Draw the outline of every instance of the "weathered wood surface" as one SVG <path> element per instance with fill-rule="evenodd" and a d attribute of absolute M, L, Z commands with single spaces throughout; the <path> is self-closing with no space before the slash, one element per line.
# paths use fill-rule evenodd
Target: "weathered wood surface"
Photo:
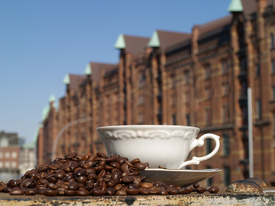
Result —
<path fill-rule="evenodd" d="M 71 205 L 75 206 L 90 205 L 106 206 L 115 205 L 119 206 L 120 205 L 275 205 L 275 188 L 265 188 L 265 193 L 259 194 L 254 194 L 226 193 L 223 188 L 218 194 L 211 194 L 207 192 L 201 194 L 193 193 L 185 195 L 168 195 L 164 196 L 156 195 L 141 196 L 143 195 L 129 196 L 87 196 L 79 197 L 81 196 L 72 197 L 64 196 L 48 197 L 40 195 L 30 196 L 22 195 L 24 196 L 14 196 L 4 193 L 0 193 L 0 206 L 30 206 L 53 205 L 53 206 L 60 205 L 68 206 Z"/>

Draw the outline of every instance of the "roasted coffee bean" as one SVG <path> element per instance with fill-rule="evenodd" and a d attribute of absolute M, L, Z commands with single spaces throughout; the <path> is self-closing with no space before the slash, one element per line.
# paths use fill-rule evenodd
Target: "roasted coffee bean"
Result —
<path fill-rule="evenodd" d="M 206 190 L 206 188 L 204 187 L 197 187 L 196 190 L 196 192 L 200 193 L 204 193 Z"/>
<path fill-rule="evenodd" d="M 88 175 L 87 178 L 89 180 L 94 180 L 92 179 L 96 180 L 97 179 L 97 175 L 94 173 L 92 173 Z"/>
<path fill-rule="evenodd" d="M 120 168 L 123 173 L 126 172 L 126 173 L 130 173 L 129 168 L 129 166 L 125 163 L 124 162 L 121 166 L 121 168 Z"/>
<path fill-rule="evenodd" d="M 196 183 L 192 185 L 194 186 L 192 187 L 197 188 L 201 186 L 197 183 Z"/>
<path fill-rule="evenodd" d="M 74 158 L 77 154 L 76 152 L 71 152 L 73 153 L 66 154 L 65 157 L 66 159 L 70 159 Z"/>
<path fill-rule="evenodd" d="M 64 175 L 65 175 L 65 171 L 63 170 L 58 171 L 57 174 L 56 172 L 54 177 L 57 179 L 63 179 Z"/>
<path fill-rule="evenodd" d="M 133 165 L 137 164 L 135 163 L 140 163 L 141 162 L 139 158 L 136 158 L 132 160 L 131 163 Z"/>
<path fill-rule="evenodd" d="M 127 195 L 127 192 L 123 190 L 118 190 L 117 192 L 116 190 L 116 195 L 120 196 L 124 196 Z"/>
<path fill-rule="evenodd" d="M 116 185 L 115 185 L 114 189 L 117 191 L 122 189 L 123 185 L 122 184 L 118 184 Z"/>
<path fill-rule="evenodd" d="M 214 186 L 210 187 L 208 191 L 211 193 L 218 193 L 219 192 L 219 188 L 217 186 Z"/>
<path fill-rule="evenodd" d="M 89 183 L 88 185 L 87 183 L 85 187 L 84 187 L 86 190 L 91 191 L 94 187 L 93 183 Z"/>
<path fill-rule="evenodd" d="M 191 191 L 187 188 L 182 188 L 179 190 L 179 194 L 189 194 L 190 192 Z"/>
<path fill-rule="evenodd" d="M 79 183 L 86 184 L 87 180 L 87 177 L 85 176 L 79 176 L 77 179 L 78 184 Z"/>
<path fill-rule="evenodd" d="M 174 195 L 179 193 L 178 189 L 176 188 L 175 188 L 171 187 L 173 188 L 168 188 L 168 190 L 167 190 L 169 194 Z"/>
<path fill-rule="evenodd" d="M 92 190 L 92 195 L 96 196 L 100 196 L 105 195 L 106 191 L 101 190 L 99 187 L 97 187 Z"/>
<path fill-rule="evenodd" d="M 76 195 L 76 191 L 74 190 L 65 190 L 65 195 L 68 196 L 75 196 Z"/>
<path fill-rule="evenodd" d="M 144 170 L 146 167 L 146 165 L 142 163 L 138 163 L 134 164 L 134 167 L 139 170 Z"/>
<path fill-rule="evenodd" d="M 24 193 L 24 191 L 18 187 L 15 187 L 11 189 L 9 193 L 11 195 L 23 195 Z"/>
<path fill-rule="evenodd" d="M 89 154 L 85 154 L 83 157 L 83 161 L 84 159 L 85 161 L 89 159 L 90 157 L 90 155 Z"/>
<path fill-rule="evenodd" d="M 57 196 L 58 193 L 57 190 L 46 189 L 43 194 L 46 196 Z"/>
<path fill-rule="evenodd" d="M 149 188 L 153 187 L 153 184 L 148 182 L 145 182 L 141 184 L 141 187 L 144 188 Z"/>
<path fill-rule="evenodd" d="M 110 162 L 114 162 L 118 159 L 117 158 L 116 156 L 111 156 L 109 157 L 108 157 L 104 160 L 108 163 Z"/>
<path fill-rule="evenodd" d="M 119 165 L 123 165 L 121 164 L 125 163 L 126 159 L 123 157 L 119 157 L 117 158 L 117 162 Z"/>
<path fill-rule="evenodd" d="M 68 189 L 71 190 L 75 190 L 75 191 L 79 189 L 79 184 L 76 182 L 72 182 L 68 185 Z"/>
<path fill-rule="evenodd" d="M 85 189 L 81 189 L 77 191 L 76 194 L 80 196 L 87 196 L 91 193 L 87 190 Z"/>
<path fill-rule="evenodd" d="M 11 187 L 19 187 L 22 181 L 20 180 L 10 180 L 7 185 Z"/>
<path fill-rule="evenodd" d="M 60 168 L 61 167 L 57 164 L 54 163 L 49 165 L 49 169 L 55 170 Z"/>
<path fill-rule="evenodd" d="M 113 172 L 115 173 L 112 173 L 111 179 L 113 180 L 115 184 L 121 183 L 120 182 L 121 174 L 117 172 Z"/>
<path fill-rule="evenodd" d="M 83 160 L 83 155 L 77 155 L 73 158 L 72 159 L 72 160 L 77 161 L 79 161 Z"/>
<path fill-rule="evenodd" d="M 99 174 L 98 173 L 98 177 L 100 177 L 104 178 L 106 174 L 106 170 L 101 170 Z"/>
<path fill-rule="evenodd" d="M 160 195 L 168 195 L 168 194 L 167 190 L 163 189 L 162 188 L 159 192 Z"/>
<path fill-rule="evenodd" d="M 129 188 L 126 190 L 127 194 L 132 195 L 138 195 L 139 194 L 139 190 L 135 188 Z"/>
<path fill-rule="evenodd" d="M 116 194 L 116 192 L 114 188 L 112 187 L 107 187 L 106 190 L 106 194 L 111 195 L 112 196 Z"/>
<path fill-rule="evenodd" d="M 57 195 L 60 196 L 64 196 L 65 194 L 65 188 L 58 188 L 57 191 Z"/>
<path fill-rule="evenodd" d="M 129 183 L 133 183 L 135 180 L 136 179 L 132 176 L 124 176 L 126 177 L 122 177 L 121 182 L 123 183 L 127 183 L 125 184 Z"/>
<path fill-rule="evenodd" d="M 137 187 L 135 184 L 127 184 L 128 188 L 131 189 L 138 189 L 138 185 Z"/>
<path fill-rule="evenodd" d="M 50 182 L 47 184 L 47 188 L 54 190 L 58 189 L 59 187 L 57 184 Z"/>
<path fill-rule="evenodd" d="M 109 157 L 105 154 L 103 153 L 97 153 L 97 157 L 105 158 Z"/>
<path fill-rule="evenodd" d="M 190 187 L 187 187 L 187 189 L 189 190 L 189 194 L 190 193 L 194 191 L 194 188 Z"/>
<path fill-rule="evenodd" d="M 36 195 L 37 193 L 37 189 L 35 188 L 28 188 L 27 190 L 26 188 L 25 195 Z"/>
<path fill-rule="evenodd" d="M 139 190 L 139 194 L 144 195 L 149 195 L 150 193 L 150 189 L 149 188 L 145 188 L 141 187 L 137 190 Z"/>
<path fill-rule="evenodd" d="M 118 162 L 111 162 L 110 165 L 111 166 L 115 168 L 120 169 L 121 166 L 120 165 Z"/>
<path fill-rule="evenodd" d="M 22 187 L 20 188 L 25 187 L 26 188 L 30 186 L 34 181 L 34 179 L 33 178 L 29 178 L 25 180 L 21 183 L 20 187 Z"/>
<path fill-rule="evenodd" d="M 84 176 L 86 174 L 86 170 L 82 169 L 78 169 L 75 173 L 77 177 L 82 176 Z"/>
<path fill-rule="evenodd" d="M 99 186 L 101 190 L 106 191 L 107 186 L 105 181 L 100 182 L 100 185 Z"/>
<path fill-rule="evenodd" d="M 160 188 L 153 187 L 148 189 L 150 189 L 150 194 L 153 195 L 158 195 L 160 191 Z"/>
<path fill-rule="evenodd" d="M 43 188 L 39 189 L 38 188 L 37 194 L 42 195 L 44 195 L 44 191 L 45 193 L 46 189 L 41 189 Z"/>

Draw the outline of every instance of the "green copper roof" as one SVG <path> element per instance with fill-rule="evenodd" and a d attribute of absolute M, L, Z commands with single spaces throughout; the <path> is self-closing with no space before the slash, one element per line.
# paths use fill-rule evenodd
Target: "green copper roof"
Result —
<path fill-rule="evenodd" d="M 54 102 L 55 100 L 55 96 L 52 94 L 49 99 L 49 102 Z"/>
<path fill-rule="evenodd" d="M 125 49 L 126 47 L 126 46 L 123 34 L 120 34 L 114 46 L 116 49 Z"/>
<path fill-rule="evenodd" d="M 241 0 L 231 0 L 231 2 L 228 8 L 228 11 L 231 12 L 242 12 L 243 10 L 243 8 Z"/>
<path fill-rule="evenodd" d="M 23 144 L 23 148 L 26 149 L 34 149 L 35 147 L 35 142 L 33 142 L 29 143 Z"/>
<path fill-rule="evenodd" d="M 70 84 L 70 79 L 69 74 L 66 74 L 63 80 L 63 83 L 67 85 Z"/>
<path fill-rule="evenodd" d="M 42 118 L 44 121 L 47 117 L 48 113 L 50 109 L 50 108 L 51 107 L 48 106 L 44 107 L 42 114 Z"/>
<path fill-rule="evenodd" d="M 159 47 L 160 45 L 159 39 L 157 31 L 155 31 L 152 36 L 147 46 L 150 47 Z"/>
<path fill-rule="evenodd" d="M 85 69 L 84 74 L 87 75 L 91 75 L 92 74 L 92 70 L 90 64 L 88 64 Z"/>

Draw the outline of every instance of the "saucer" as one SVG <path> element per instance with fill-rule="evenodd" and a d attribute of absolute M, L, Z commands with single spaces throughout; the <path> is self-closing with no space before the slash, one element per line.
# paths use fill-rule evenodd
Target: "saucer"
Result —
<path fill-rule="evenodd" d="M 144 170 L 140 170 L 140 175 L 146 176 L 146 181 L 151 182 L 160 181 L 168 185 L 173 185 L 185 187 L 187 186 L 198 182 L 209 178 L 222 171 L 221 169 L 209 169 L 199 170 L 179 169 L 172 169 L 152 168 L 147 168 Z"/>

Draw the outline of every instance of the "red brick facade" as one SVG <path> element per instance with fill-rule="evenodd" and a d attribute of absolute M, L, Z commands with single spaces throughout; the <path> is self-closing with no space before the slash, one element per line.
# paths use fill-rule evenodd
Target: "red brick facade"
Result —
<path fill-rule="evenodd" d="M 210 160 L 202 162 L 198 165 L 191 165 L 190 169 L 221 168 L 223 172 L 208 180 L 206 184 L 226 185 L 233 181 L 248 177 L 248 136 L 247 87 L 252 88 L 254 151 L 254 176 L 264 180 L 270 185 L 275 185 L 275 144 L 274 137 L 275 125 L 275 61 L 275 20 L 274 6 L 270 0 L 242 0 L 244 12 L 234 12 L 230 15 L 207 24 L 194 26 L 191 34 L 179 33 L 164 31 L 157 31 L 159 46 L 148 47 L 149 38 L 134 37 L 124 35 L 125 47 L 120 50 L 119 64 L 115 65 L 91 62 L 89 66 L 92 74 L 82 75 L 69 75 L 69 80 L 65 97 L 60 99 L 58 111 L 52 107 L 43 123 L 43 128 L 39 134 L 38 154 L 42 158 L 40 162 L 50 161 L 53 143 L 59 131 L 64 130 L 59 139 L 55 156 L 62 156 L 69 152 L 76 151 L 82 154 L 86 153 L 105 152 L 105 149 L 96 132 L 96 127 L 108 125 L 139 124 L 171 124 L 196 126 L 202 129 L 199 135 L 210 132 L 219 135 L 221 139 L 221 147 L 217 155 Z M 206 142 L 205 146 L 193 150 L 190 156 L 202 156 L 215 147 L 210 142 Z"/>

